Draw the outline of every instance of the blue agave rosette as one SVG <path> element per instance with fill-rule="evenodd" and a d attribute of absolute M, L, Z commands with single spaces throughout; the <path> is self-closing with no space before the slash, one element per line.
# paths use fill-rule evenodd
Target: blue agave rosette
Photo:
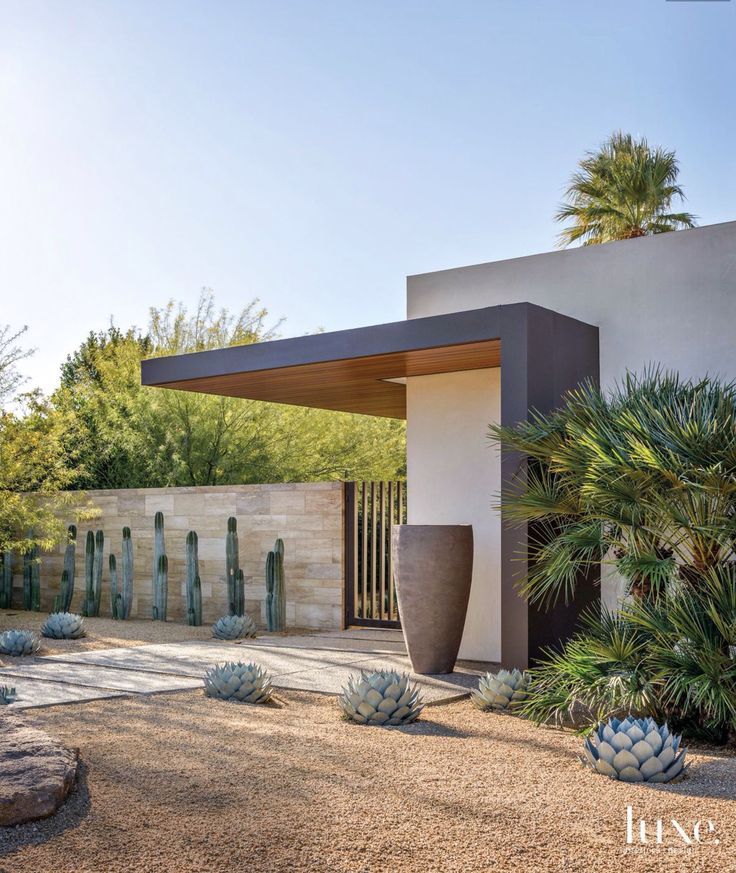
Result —
<path fill-rule="evenodd" d="M 630 716 L 622 720 L 615 718 L 600 724 L 584 742 L 585 762 L 594 770 L 613 779 L 629 782 L 667 783 L 683 775 L 686 769 L 685 762 L 686 748 L 681 747 L 681 736 L 672 734 L 666 724 L 660 726 L 652 718 L 637 719 Z"/>

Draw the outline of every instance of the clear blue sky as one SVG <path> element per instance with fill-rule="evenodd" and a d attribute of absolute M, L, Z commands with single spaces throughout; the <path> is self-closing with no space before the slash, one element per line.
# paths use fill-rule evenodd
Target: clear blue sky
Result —
<path fill-rule="evenodd" d="M 201 285 L 213 286 L 220 302 L 233 308 L 257 295 L 275 316 L 287 315 L 283 335 L 401 319 L 406 274 L 550 250 L 558 229 L 551 217 L 578 158 L 618 127 L 677 150 L 689 208 L 705 224 L 736 219 L 736 2 L 666 2 L 662 0 L 478 0 L 415 0 L 212 2 L 109 0 L 0 1 L 0 323 L 29 324 L 38 355 L 26 368 L 36 384 L 51 388 L 61 359 L 93 328 L 146 323 L 148 306 L 172 298 L 194 301 Z"/>

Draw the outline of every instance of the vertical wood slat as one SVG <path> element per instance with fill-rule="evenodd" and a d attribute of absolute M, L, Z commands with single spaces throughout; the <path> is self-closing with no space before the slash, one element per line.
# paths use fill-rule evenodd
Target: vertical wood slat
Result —
<path fill-rule="evenodd" d="M 346 627 L 352 625 L 398 627 L 400 620 L 395 586 L 393 557 L 391 553 L 391 527 L 405 522 L 406 487 L 404 483 L 391 481 L 371 482 L 345 482 L 345 534 L 344 538 L 345 558 L 344 621 Z"/>
<path fill-rule="evenodd" d="M 345 532 L 344 570 L 345 574 L 344 606 L 342 623 L 344 628 L 348 628 L 356 614 L 358 587 L 358 553 L 357 549 L 358 537 L 357 488 L 357 482 L 344 482 Z"/>
<path fill-rule="evenodd" d="M 386 527 L 386 498 L 385 484 L 382 480 L 379 484 L 379 602 L 379 607 L 378 616 L 379 620 L 386 620 Z"/>
<path fill-rule="evenodd" d="M 377 619 L 377 590 L 377 568 L 376 515 L 376 483 L 371 481 L 370 494 L 370 516 L 371 520 L 370 533 L 371 544 L 370 551 L 370 578 L 371 582 L 370 591 L 370 619 Z"/>
<path fill-rule="evenodd" d="M 387 568 L 388 586 L 388 609 L 387 616 L 388 620 L 394 620 L 394 583 L 392 551 L 391 545 L 392 527 L 395 522 L 395 482 L 388 482 L 388 564 Z"/>
<path fill-rule="evenodd" d="M 367 484 L 364 480 L 361 484 L 362 535 L 361 550 L 361 600 L 359 617 L 364 619 L 369 617 L 367 613 L 367 600 L 368 578 L 367 570 L 368 564 L 368 518 L 367 495 Z"/>
<path fill-rule="evenodd" d="M 351 571 L 352 575 L 353 589 L 352 611 L 353 615 L 359 614 L 359 581 L 358 577 L 359 565 L 359 543 L 358 539 L 359 535 L 359 519 L 358 504 L 360 483 L 353 481 L 351 491 L 352 503 L 350 510 L 352 529 L 351 533 L 352 549 Z"/>

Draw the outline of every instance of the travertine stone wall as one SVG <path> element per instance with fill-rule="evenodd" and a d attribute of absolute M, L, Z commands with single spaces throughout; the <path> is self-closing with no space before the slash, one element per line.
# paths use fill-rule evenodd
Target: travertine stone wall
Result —
<path fill-rule="evenodd" d="M 110 616 L 108 556 L 111 550 L 117 556 L 119 578 L 122 528 L 129 525 L 132 533 L 135 571 L 133 617 L 150 618 L 152 603 L 152 555 L 154 515 L 159 510 L 164 513 L 166 549 L 169 562 L 168 619 L 186 621 L 185 558 L 185 538 L 189 529 L 198 532 L 204 623 L 211 622 L 227 612 L 225 569 L 225 539 L 229 515 L 238 519 L 240 562 L 246 578 L 246 610 L 260 626 L 265 623 L 265 560 L 277 537 L 283 538 L 285 549 L 286 618 L 288 626 L 310 628 L 339 628 L 342 621 L 343 577 L 343 489 L 340 482 L 312 483 L 92 491 L 87 493 L 101 513 L 97 519 L 79 526 L 76 556 L 76 575 L 73 608 L 79 612 L 84 594 L 84 560 L 86 530 L 104 529 L 105 550 L 101 615 Z M 54 596 L 58 593 L 63 561 L 63 547 L 42 557 L 42 610 L 52 610 Z M 22 572 L 15 575 L 14 605 L 21 604 Z"/>

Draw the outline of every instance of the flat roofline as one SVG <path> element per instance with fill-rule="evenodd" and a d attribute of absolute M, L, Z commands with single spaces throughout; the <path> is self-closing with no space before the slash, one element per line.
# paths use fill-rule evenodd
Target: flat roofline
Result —
<path fill-rule="evenodd" d="M 511 362 L 528 354 L 527 344 L 517 340 L 519 324 L 526 324 L 534 313 L 548 315 L 567 324 L 589 330 L 590 326 L 525 302 L 407 320 L 372 326 L 146 360 L 141 364 L 141 380 L 144 385 L 404 419 L 406 412 L 406 387 L 401 378 L 500 367 L 502 354 Z"/>
<path fill-rule="evenodd" d="M 349 360 L 471 343 L 500 338 L 501 310 L 509 307 L 494 306 L 485 308 L 356 328 L 172 356 L 147 359 L 142 362 L 141 379 L 143 385 L 164 386 L 171 383 L 241 373 L 247 373 L 341 360 Z"/>
<path fill-rule="evenodd" d="M 599 245 L 569 247 L 562 249 L 556 249 L 489 261 L 483 261 L 409 274 L 407 280 L 439 274 L 450 273 L 495 265 L 508 264 L 553 256 L 562 257 L 580 257 L 584 255 L 593 256 L 598 255 L 602 257 L 610 247 L 653 246 L 671 243 L 683 234 L 694 235 L 702 235 L 720 231 L 729 226 L 736 232 L 736 221 L 726 221 L 663 233 L 609 242 Z"/>

